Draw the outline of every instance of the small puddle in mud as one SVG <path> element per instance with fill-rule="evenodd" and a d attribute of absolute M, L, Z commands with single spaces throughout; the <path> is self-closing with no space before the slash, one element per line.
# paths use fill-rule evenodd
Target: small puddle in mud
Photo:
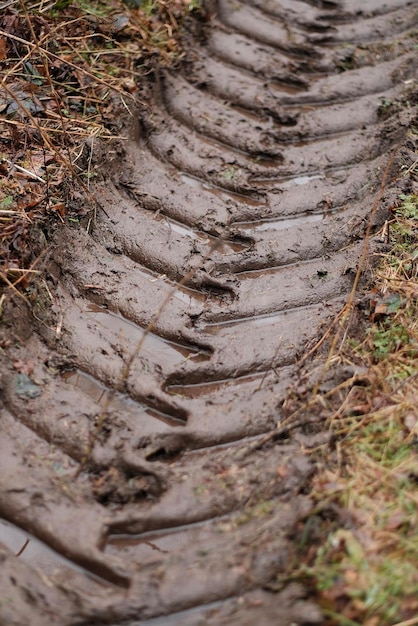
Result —
<path fill-rule="evenodd" d="M 196 231 L 191 228 L 180 223 L 173 219 L 160 214 L 155 216 L 156 221 L 162 222 L 164 224 L 172 231 L 195 240 L 199 240 L 203 243 L 209 243 L 209 236 L 204 233 Z"/>
<path fill-rule="evenodd" d="M 321 213 L 317 213 L 315 214 L 308 214 L 284 219 L 266 220 L 247 222 L 237 222 L 233 224 L 234 228 L 242 230 L 246 232 L 248 231 L 259 232 L 271 230 L 279 231 L 305 225 L 309 223 L 321 222 L 325 216 Z M 247 233 L 249 237 L 251 233 Z"/>
<path fill-rule="evenodd" d="M 181 173 L 180 176 L 183 182 L 196 189 L 209 192 L 222 200 L 226 202 L 229 200 L 243 204 L 256 207 L 264 206 L 268 206 L 268 200 L 256 198 L 256 197 L 229 191 L 200 180 L 197 178 L 185 173 Z"/>
<path fill-rule="evenodd" d="M 239 394 L 239 385 L 241 384 L 253 382 L 259 380 L 260 382 L 266 378 L 266 372 L 261 372 L 234 378 L 230 378 L 206 383 L 186 384 L 175 384 L 167 386 L 167 392 L 173 395 L 185 396 L 192 398 L 197 398 L 219 391 L 226 390 L 229 386 L 233 386 L 237 391 L 237 397 Z"/>
<path fill-rule="evenodd" d="M 251 237 L 251 232 L 258 232 L 271 230 L 274 231 L 279 231 L 314 223 L 321 222 L 329 216 L 337 213 L 344 209 L 344 204 L 336 206 L 332 206 L 320 212 L 305 212 L 282 218 L 267 218 L 260 220 L 234 222 L 230 225 L 243 232 L 243 236 Z M 280 186 L 285 189 L 289 189 L 293 187 L 306 185 L 314 180 L 326 180 L 326 176 L 317 174 L 318 175 L 304 175 L 280 181 Z"/>
<path fill-rule="evenodd" d="M 275 123 L 272 117 L 267 113 L 260 111 L 256 112 L 249 109 L 247 109 L 240 105 L 232 102 L 229 106 L 232 110 L 237 112 L 244 118 L 251 122 L 254 122 L 259 125 L 261 121 L 267 121 L 271 127 L 274 127 Z"/>
<path fill-rule="evenodd" d="M 198 362 L 205 361 L 210 358 L 209 354 L 204 352 L 197 347 L 180 344 L 162 337 L 150 332 L 145 337 L 141 349 L 141 355 L 146 355 L 153 363 L 157 358 L 159 363 L 167 366 L 173 368 L 187 360 L 193 360 L 193 362 Z M 116 333 L 122 342 L 126 344 L 127 349 L 130 351 L 134 350 L 141 340 L 144 334 L 144 330 L 133 322 L 99 305 L 90 302 L 87 310 L 93 319 L 112 333 Z"/>
<path fill-rule="evenodd" d="M 313 74 L 309 74 L 309 80 L 310 86 L 307 85 L 307 81 L 303 84 L 298 84 L 290 83 L 289 81 L 281 80 L 278 78 L 273 78 L 269 83 L 269 88 L 276 92 L 279 96 L 282 92 L 289 95 L 299 95 L 306 92 L 307 89 L 311 88 L 313 82 L 312 78 Z"/>
<path fill-rule="evenodd" d="M 170 230 L 187 237 L 191 238 L 192 240 L 199 241 L 210 249 L 211 248 L 223 254 L 230 254 L 243 251 L 249 247 L 249 243 L 242 243 L 232 240 L 225 240 L 220 237 L 216 237 L 197 231 L 195 231 L 189 227 L 165 216 L 157 215 L 156 219 L 166 225 Z"/>
<path fill-rule="evenodd" d="M 29 565 L 41 571 L 48 576 L 53 576 L 55 580 L 59 579 L 63 582 L 73 578 L 74 573 L 88 576 L 90 580 L 102 586 L 108 586 L 107 582 L 96 576 L 87 570 L 67 559 L 30 534 L 14 525 L 4 520 L 0 519 L 0 542 L 6 546 L 15 556 Z"/>
<path fill-rule="evenodd" d="M 172 297 L 180 300 L 185 303 L 190 307 L 197 306 L 198 301 L 204 304 L 208 301 L 214 302 L 218 302 L 221 300 L 210 293 L 203 293 L 189 289 L 185 289 L 181 287 L 176 285 L 173 281 L 168 280 L 165 275 L 161 278 L 173 287 L 173 292 Z"/>
<path fill-rule="evenodd" d="M 251 183 L 256 187 L 259 185 L 270 185 L 268 186 L 278 185 L 282 188 L 288 190 L 294 187 L 302 186 L 308 184 L 313 181 L 318 180 L 326 181 L 328 176 L 337 171 L 349 169 L 350 166 L 346 167 L 340 167 L 330 168 L 325 171 L 312 174 L 289 175 L 269 177 L 264 177 L 261 175 L 251 175 Z"/>
<path fill-rule="evenodd" d="M 286 264 L 267 267 L 260 269 L 254 269 L 242 270 L 235 273 L 240 279 L 256 279 L 260 277 L 265 277 L 269 275 L 273 275 L 279 272 L 283 272 L 283 270 L 291 268 L 294 269 L 301 267 L 305 265 L 310 265 L 313 260 L 323 261 L 323 257 L 318 257 L 311 259 L 301 260 L 297 262 L 291 262 Z"/>
<path fill-rule="evenodd" d="M 169 279 L 166 274 L 152 274 L 153 278 L 149 279 L 149 282 L 154 283 L 161 281 L 173 288 L 172 297 L 182 301 L 190 307 L 196 307 L 203 303 L 204 305 L 207 301 L 216 302 L 220 299 L 208 292 L 200 292 L 194 289 L 180 285 L 172 280 Z"/>
<path fill-rule="evenodd" d="M 186 420 L 158 411 L 119 393 L 115 392 L 112 397 L 108 408 L 109 411 L 119 411 L 126 421 L 135 425 L 136 431 L 138 427 L 143 435 L 157 433 L 156 420 L 161 423 L 161 430 L 166 431 L 165 425 L 172 427 L 185 426 Z M 79 370 L 73 370 L 62 373 L 62 377 L 64 380 L 80 390 L 91 398 L 98 404 L 102 406 L 105 404 L 109 391 L 107 387 L 91 376 Z"/>
<path fill-rule="evenodd" d="M 152 618 L 130 623 L 130 626 L 169 626 L 171 623 L 174 626 L 194 626 L 198 625 L 202 626 L 208 622 L 205 620 L 212 620 L 211 623 L 213 624 L 213 617 L 216 610 L 225 606 L 225 599 L 221 599 L 210 603 L 201 604 L 197 607 L 176 612 L 160 617 Z M 241 600 L 241 596 L 235 598 L 239 604 Z M 234 600 L 234 597 L 228 597 L 227 600 Z"/>
<path fill-rule="evenodd" d="M 324 142 L 337 139 L 343 139 L 347 137 L 352 134 L 352 130 L 344 130 L 334 131 L 336 130 L 328 132 L 327 134 L 316 134 L 308 135 L 304 138 L 293 139 L 288 142 L 294 147 L 304 147 L 312 145 L 314 143 Z"/>
<path fill-rule="evenodd" d="M 260 165 L 267 168 L 270 167 L 276 167 L 282 164 L 282 157 L 280 152 L 270 154 L 265 151 L 257 149 L 253 152 L 235 146 L 219 138 L 209 137 L 196 131 L 201 142 L 208 145 L 212 148 L 219 150 L 219 148 L 225 149 L 232 153 L 238 155 L 241 159 L 250 164 L 256 162 Z"/>
<path fill-rule="evenodd" d="M 163 282 L 173 288 L 173 297 L 181 300 L 190 306 L 197 306 L 212 298 L 212 294 L 207 293 L 203 294 L 195 289 L 181 285 L 172 280 L 165 274 L 161 274 L 143 267 L 140 270 L 137 265 L 135 268 L 135 275 L 142 276 L 147 282 L 154 283 Z M 94 289 L 94 285 L 84 285 L 85 289 L 91 288 Z"/>
<path fill-rule="evenodd" d="M 307 311 L 318 308 L 318 303 L 298 307 L 294 307 L 271 313 L 257 315 L 220 321 L 208 322 L 203 322 L 201 328 L 203 332 L 211 334 L 216 334 L 223 329 L 244 324 L 252 324 L 258 327 L 274 324 L 281 318 L 283 318 L 295 312 Z"/>
<path fill-rule="evenodd" d="M 126 534 L 110 534 L 107 539 L 106 545 L 104 549 L 105 553 L 110 555 L 130 559 L 134 553 L 136 562 L 143 562 L 155 558 L 162 554 L 168 554 L 174 551 L 177 553 L 183 549 L 186 550 L 193 544 L 193 534 L 196 541 L 199 539 L 199 545 L 207 545 L 213 532 L 212 527 L 217 526 L 231 517 L 228 513 L 211 519 L 199 521 L 160 530 L 141 533 L 136 535 Z"/>
<path fill-rule="evenodd" d="M 316 174 L 312 175 L 303 175 L 294 177 L 283 181 L 282 186 L 286 188 L 290 188 L 293 186 L 301 186 L 309 183 L 314 180 L 326 180 L 326 176 L 323 174 Z"/>

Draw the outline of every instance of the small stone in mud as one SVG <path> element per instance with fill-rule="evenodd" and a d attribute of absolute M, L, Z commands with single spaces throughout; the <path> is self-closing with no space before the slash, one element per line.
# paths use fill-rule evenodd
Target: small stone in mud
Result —
<path fill-rule="evenodd" d="M 19 373 L 16 377 L 16 392 L 18 396 L 26 400 L 33 399 L 41 395 L 41 390 L 39 386 L 32 382 L 32 380 L 27 375 L 23 373 Z"/>

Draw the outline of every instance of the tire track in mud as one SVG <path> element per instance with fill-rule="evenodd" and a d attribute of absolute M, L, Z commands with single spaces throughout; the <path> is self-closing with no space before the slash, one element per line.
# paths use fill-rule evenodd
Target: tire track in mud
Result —
<path fill-rule="evenodd" d="M 414 75 L 413 33 L 418 19 L 416 2 L 401 0 L 359 2 L 275 0 L 220 0 L 207 8 L 212 19 L 191 47 L 181 73 L 159 69 L 147 86 L 147 105 L 141 109 L 137 132 L 115 174 L 118 155 L 108 155 L 113 177 L 94 190 L 107 213 L 99 215 L 93 234 L 64 228 L 58 236 L 50 271 L 58 327 L 40 326 L 42 338 L 32 335 L 15 358 L 33 359 L 32 386 L 16 394 L 16 371 L 5 371 L 3 378 L 2 474 L 0 539 L 12 548 L 30 532 L 33 555 L 22 553 L 29 566 L 36 566 L 57 585 L 48 595 L 49 623 L 72 624 L 171 624 L 243 624 L 257 619 L 261 624 L 320 623 L 320 614 L 294 584 L 275 595 L 262 590 L 291 560 L 293 528 L 310 507 L 304 488 L 313 468 L 300 447 L 312 445 L 303 433 L 289 434 L 277 446 L 245 456 L 240 453 L 249 442 L 271 430 L 281 418 L 284 393 L 297 374 L 296 360 L 338 311 L 349 294 L 374 193 L 391 149 L 406 134 L 402 125 L 381 119 L 378 107 L 399 98 Z M 35 600 L 33 620 L 44 620 L 43 581 L 6 552 L 5 562 L 32 590 Z M 106 394 L 116 389 L 89 463 L 76 482 L 71 478 L 82 460 Z M 162 302 L 172 292 L 172 296 L 149 333 L 122 387 L 118 386 L 123 366 Z M 186 287 L 177 284 L 193 268 Z"/>

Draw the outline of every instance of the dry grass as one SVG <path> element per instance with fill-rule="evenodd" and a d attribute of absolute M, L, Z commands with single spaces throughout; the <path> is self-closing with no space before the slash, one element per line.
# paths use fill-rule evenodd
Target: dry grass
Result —
<path fill-rule="evenodd" d="M 89 195 L 89 182 L 96 174 L 91 166 L 95 140 L 114 141 L 120 139 L 121 121 L 134 110 L 138 92 L 137 84 L 146 71 L 149 60 L 157 55 L 161 63 L 168 63 L 181 56 L 179 37 L 182 20 L 196 6 L 188 0 L 145 0 L 139 9 L 120 0 L 102 2 L 98 0 L 60 1 L 56 2 L 11 0 L 0 16 L 0 235 L 0 281 L 7 290 L 20 291 L 28 285 L 34 275 L 31 265 L 44 249 L 39 239 L 39 226 L 67 220 L 77 220 L 80 216 L 69 211 L 69 199 L 77 190 Z"/>

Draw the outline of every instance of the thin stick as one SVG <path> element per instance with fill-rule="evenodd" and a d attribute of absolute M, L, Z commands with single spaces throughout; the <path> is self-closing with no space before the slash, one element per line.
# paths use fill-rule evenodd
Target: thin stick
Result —
<path fill-rule="evenodd" d="M 264 438 L 253 443 L 248 446 L 241 452 L 244 457 L 252 451 L 260 448 L 267 443 L 279 437 L 284 434 L 292 428 L 302 425 L 305 423 L 295 419 L 301 412 L 305 411 L 316 402 L 319 388 L 325 374 L 329 367 L 333 357 L 345 323 L 351 314 L 355 296 L 366 259 L 371 232 L 373 218 L 377 210 L 385 188 L 388 175 L 391 166 L 398 149 L 395 149 L 390 158 L 384 172 L 379 190 L 371 211 L 365 236 L 365 240 L 360 258 L 358 267 L 352 288 L 347 301 L 342 309 L 333 320 L 326 332 L 311 350 L 302 358 L 301 363 L 305 362 L 308 357 L 315 353 L 329 335 L 337 323 L 340 322 L 331 345 L 326 361 L 322 368 L 310 397 L 304 404 L 295 411 L 282 423 L 278 423 L 275 429 L 266 434 Z M 343 388 L 352 383 L 353 379 L 349 379 L 323 396 L 325 397 L 335 393 L 338 389 Z M 347 329 L 345 329 L 344 336 L 346 335 Z"/>
<path fill-rule="evenodd" d="M 65 64 L 82 73 L 108 88 L 121 94 L 122 93 L 136 102 L 135 97 L 127 92 L 103 79 L 91 72 L 67 59 L 66 58 Z M 62 62 L 62 60 L 60 56 L 44 48 L 39 45 L 6 32 L 0 29 L 0 36 L 7 38 L 13 39 L 30 47 L 33 49 L 42 50 L 44 54 L 55 60 Z M 2 86 L 4 86 L 4 80 L 2 80 Z"/>
<path fill-rule="evenodd" d="M 399 148 L 396 148 L 392 153 L 385 168 L 379 190 L 372 207 L 369 218 L 366 231 L 361 255 L 351 291 L 347 301 L 342 310 L 341 320 L 338 328 L 333 340 L 325 363 L 312 393 L 313 397 L 317 395 L 319 387 L 328 368 L 335 351 L 345 324 L 349 322 L 349 318 L 351 317 L 355 298 L 360 280 L 366 261 L 368 253 L 373 220 L 381 201 L 386 185 L 388 174 Z M 347 328 L 346 330 L 344 336 L 345 339 Z M 342 347 L 342 342 L 339 349 Z"/>
<path fill-rule="evenodd" d="M 42 178 L 36 174 L 28 170 L 27 169 L 12 162 L 8 159 L 4 157 L 3 156 L 3 160 L 8 163 L 11 167 L 13 167 L 19 171 L 44 184 L 46 184 L 46 181 Z"/>
<path fill-rule="evenodd" d="M 399 622 L 393 626 L 416 626 L 418 623 L 418 616 L 417 616 L 403 622 Z"/>
<path fill-rule="evenodd" d="M 82 459 L 79 466 L 76 471 L 74 477 L 76 479 L 87 465 L 93 453 L 95 444 L 100 433 L 112 402 L 116 393 L 122 390 L 123 385 L 127 380 L 132 366 L 142 347 L 147 336 L 152 333 L 162 313 L 179 288 L 185 286 L 210 257 L 213 253 L 222 243 L 224 237 L 220 237 L 212 243 L 210 248 L 197 267 L 190 269 L 179 282 L 174 285 L 159 305 L 132 352 L 122 367 L 119 377 L 114 389 L 110 390 L 105 399 L 97 419 L 95 430 L 90 440 L 86 453 Z"/>
<path fill-rule="evenodd" d="M 2 271 L 0 271 L 0 277 L 8 286 L 10 288 L 22 299 L 23 299 L 25 303 L 29 306 L 30 306 L 28 301 L 26 297 L 16 288 L 15 283 L 12 283 Z M 15 281 L 17 282 L 21 281 L 20 280 L 20 278 L 19 281 Z"/>

